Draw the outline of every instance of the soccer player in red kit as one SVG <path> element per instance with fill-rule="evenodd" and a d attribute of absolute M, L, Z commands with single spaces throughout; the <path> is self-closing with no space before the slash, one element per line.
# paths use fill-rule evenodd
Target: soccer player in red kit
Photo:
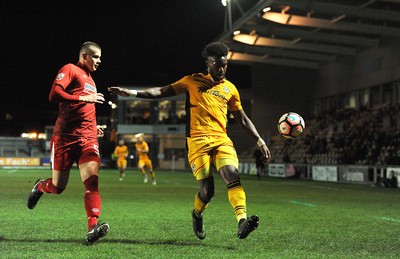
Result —
<path fill-rule="evenodd" d="M 59 113 L 57 118 L 51 143 L 52 178 L 37 180 L 28 198 L 27 205 L 29 209 L 33 209 L 36 205 L 43 193 L 61 194 L 66 189 L 71 167 L 75 161 L 78 165 L 81 178 L 85 186 L 84 203 L 88 220 L 88 232 L 86 236 L 86 244 L 91 244 L 107 234 L 110 226 L 106 223 L 97 223 L 100 215 L 101 203 L 98 186 L 98 179 L 100 160 L 97 137 L 103 136 L 103 128 L 96 125 L 96 103 L 102 104 L 105 100 L 103 94 L 97 92 L 96 86 L 90 73 L 96 71 L 101 62 L 101 48 L 95 42 L 85 42 L 82 46 L 79 53 L 79 61 L 76 65 L 68 64 L 62 67 L 54 81 L 49 96 L 50 102 L 59 102 Z"/>

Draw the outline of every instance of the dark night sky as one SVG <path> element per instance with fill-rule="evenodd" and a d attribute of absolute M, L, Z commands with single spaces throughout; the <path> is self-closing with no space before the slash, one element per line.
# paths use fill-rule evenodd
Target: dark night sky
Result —
<path fill-rule="evenodd" d="M 0 93 L 0 135 L 18 135 L 23 131 L 38 130 L 43 131 L 45 125 L 53 125 L 56 117 L 57 106 L 48 102 L 48 94 L 57 72 L 65 63 L 77 63 L 79 48 L 83 42 L 89 40 L 97 42 L 102 48 L 102 65 L 93 75 L 99 92 L 106 93 L 106 86 L 121 84 L 152 84 L 161 85 L 174 82 L 184 75 L 196 72 L 203 72 L 204 62 L 199 55 L 206 44 L 214 40 L 224 31 L 224 8 L 219 0 L 153 0 L 99 1 L 53 0 L 41 1 L 3 0 L 0 7 L 1 55 L 0 64 L 1 68 Z M 109 114 L 109 105 L 105 105 L 97 107 L 99 116 Z M 6 113 L 10 113 L 14 118 L 10 121 L 5 121 Z M 230 70 L 236 70 L 233 65 Z"/>

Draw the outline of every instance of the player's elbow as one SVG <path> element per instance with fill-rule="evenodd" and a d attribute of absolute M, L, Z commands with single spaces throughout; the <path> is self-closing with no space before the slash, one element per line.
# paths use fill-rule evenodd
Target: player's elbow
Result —
<path fill-rule="evenodd" d="M 54 93 L 52 91 L 49 95 L 49 101 L 52 102 L 56 102 L 57 100 L 57 99 Z"/>
<path fill-rule="evenodd" d="M 49 94 L 49 101 L 52 102 L 56 102 L 60 100 L 60 96 L 58 92 L 59 90 L 57 85 L 53 85 L 51 90 Z"/>

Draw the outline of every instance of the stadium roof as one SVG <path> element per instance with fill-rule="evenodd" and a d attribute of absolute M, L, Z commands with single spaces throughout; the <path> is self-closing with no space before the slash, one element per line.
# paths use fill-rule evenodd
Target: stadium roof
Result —
<path fill-rule="evenodd" d="M 225 31 L 216 39 L 226 43 L 230 48 L 229 60 L 234 63 L 262 63 L 316 69 L 324 64 L 334 62 L 342 57 L 351 57 L 363 50 L 384 45 L 385 42 L 398 41 L 400 37 L 400 0 L 260 0 L 244 9 L 240 0 L 227 0 L 225 19 Z"/>

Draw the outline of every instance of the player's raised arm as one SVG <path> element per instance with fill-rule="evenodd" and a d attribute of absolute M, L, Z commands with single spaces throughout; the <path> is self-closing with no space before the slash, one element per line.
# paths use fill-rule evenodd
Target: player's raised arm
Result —
<path fill-rule="evenodd" d="M 108 89 L 112 94 L 116 94 L 127 97 L 130 96 L 148 99 L 156 99 L 174 96 L 176 95 L 176 93 L 170 84 L 166 86 L 161 87 L 157 87 L 141 90 L 130 90 L 126 88 L 114 86 L 108 88 Z"/>

